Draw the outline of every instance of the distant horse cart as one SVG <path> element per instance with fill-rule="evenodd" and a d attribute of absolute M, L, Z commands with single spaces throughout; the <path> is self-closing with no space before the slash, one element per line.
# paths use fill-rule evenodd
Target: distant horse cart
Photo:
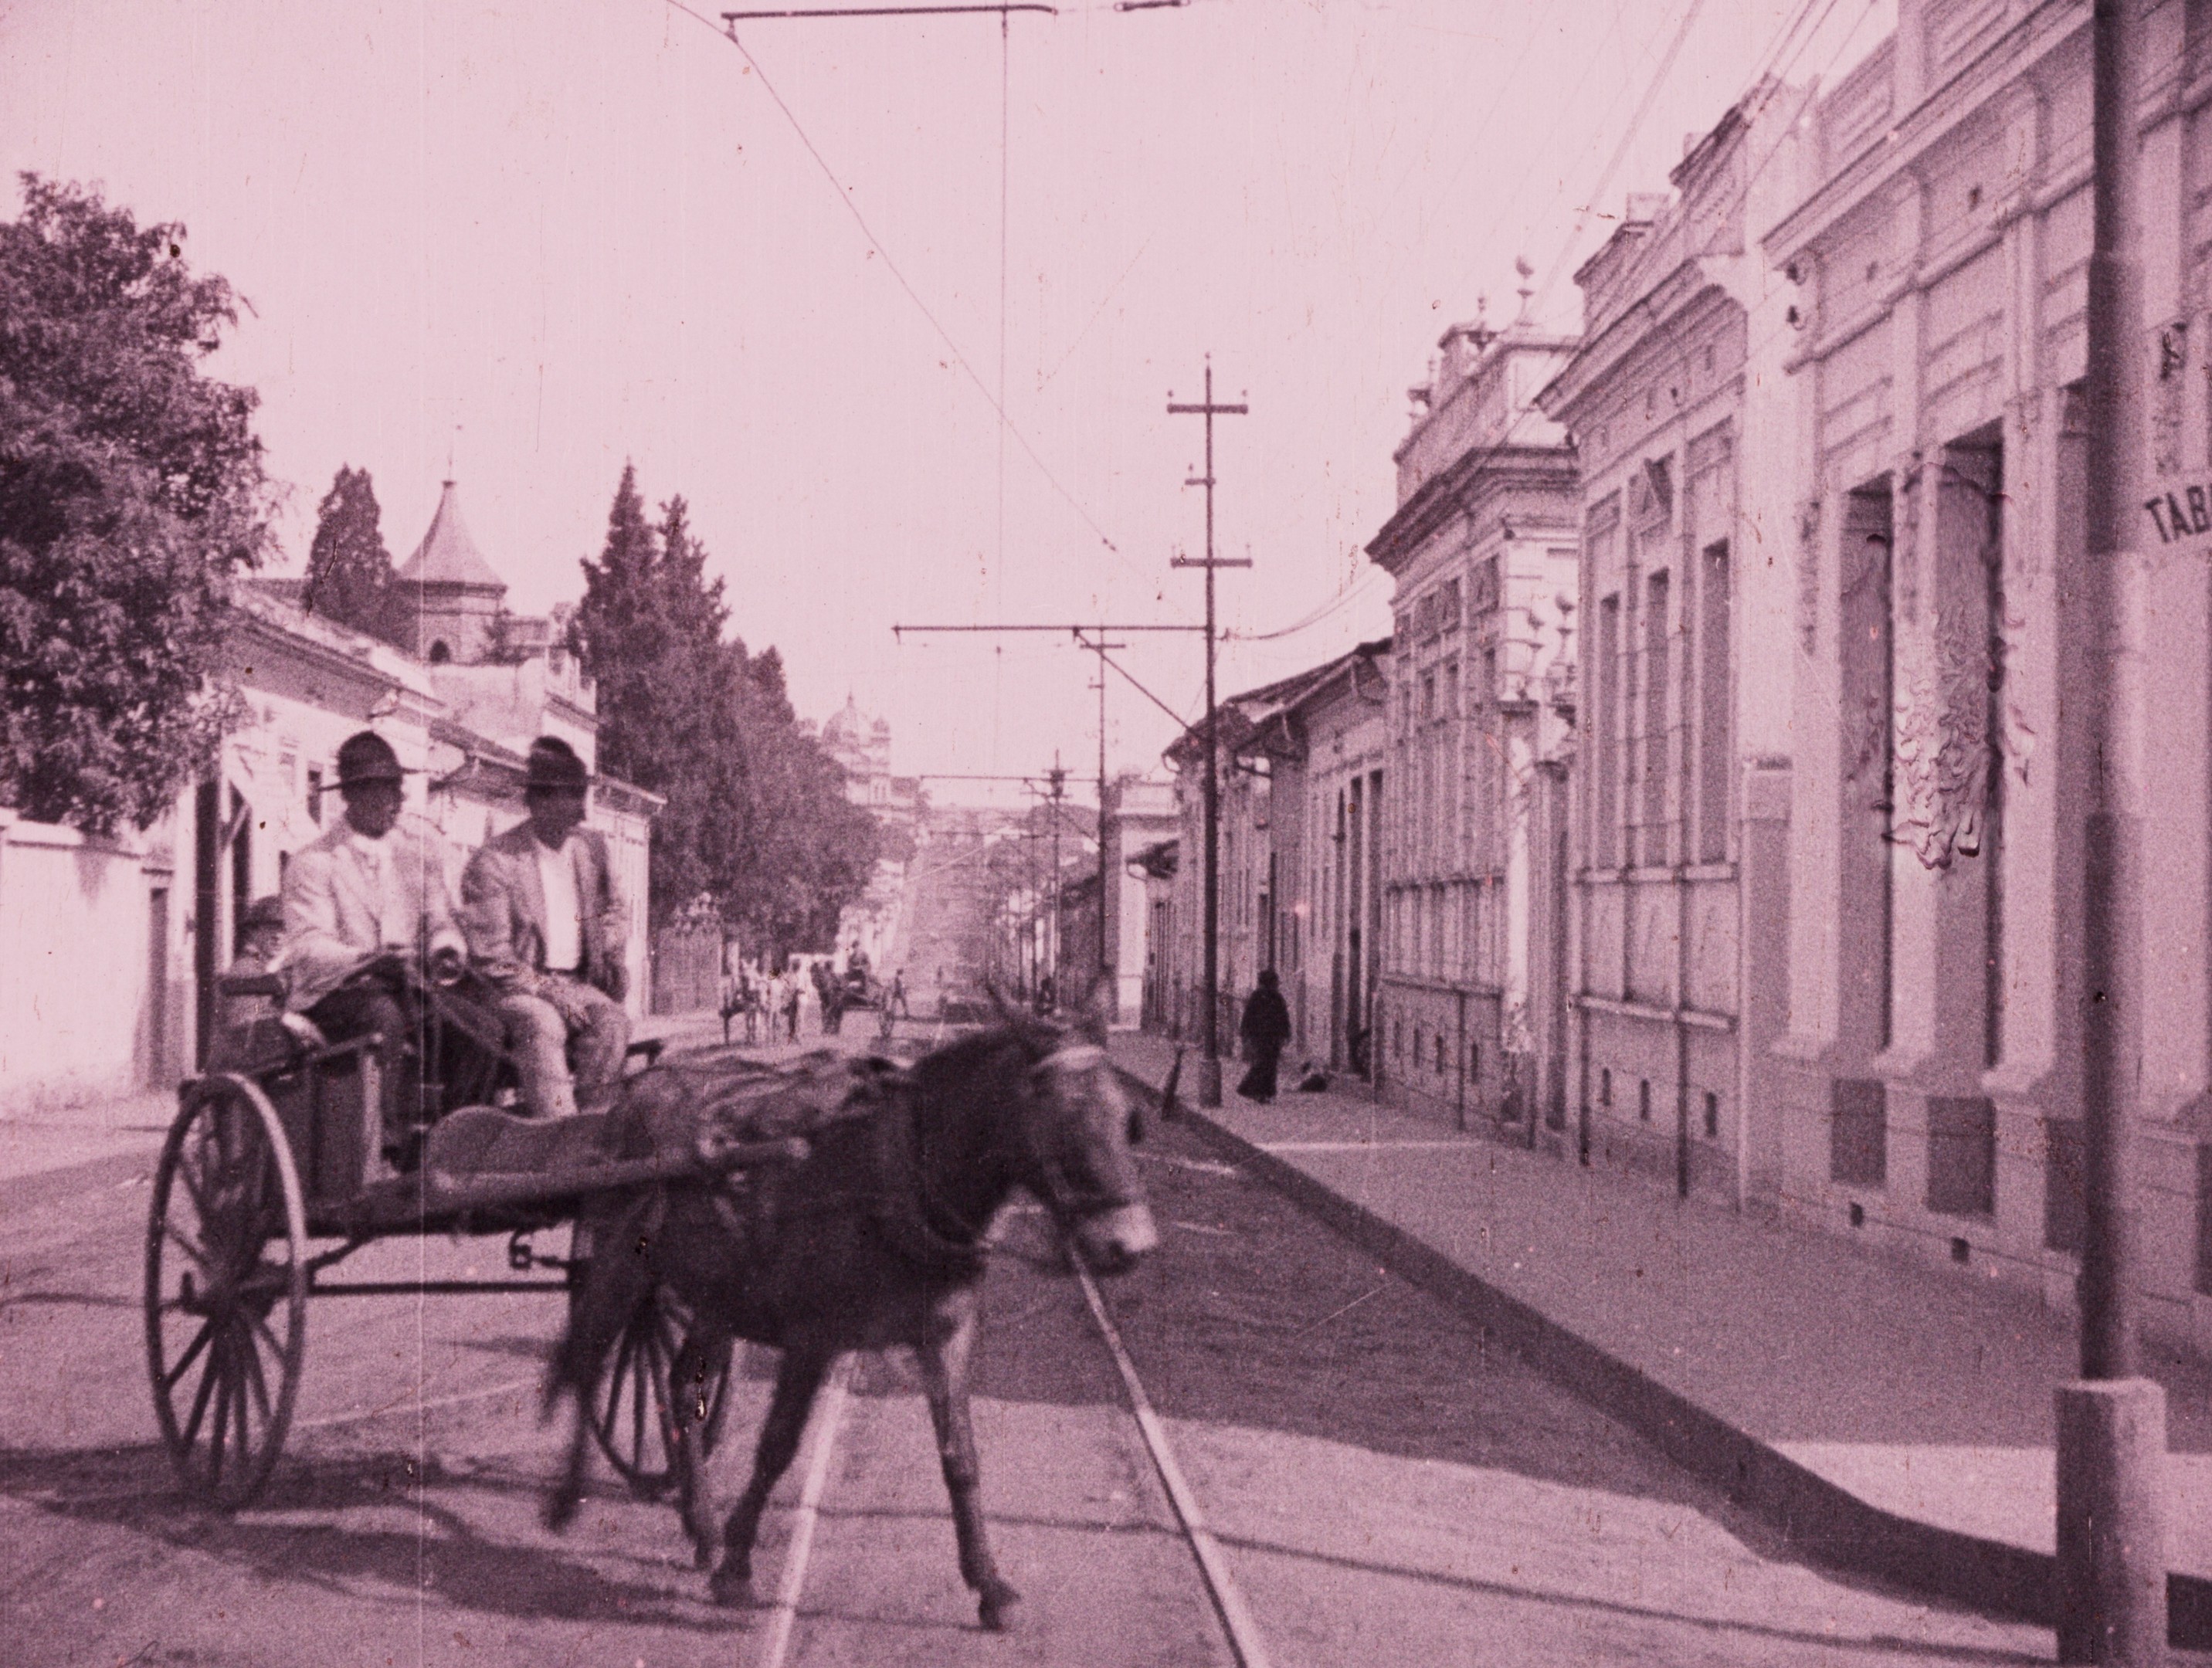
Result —
<path fill-rule="evenodd" d="M 769 1491 L 793 1456 L 814 1393 L 842 1353 L 904 1343 L 921 1362 L 955 1516 L 962 1569 L 987 1626 L 1005 1626 L 1018 1597 L 992 1561 L 979 1500 L 967 1380 L 989 1225 L 1016 1187 L 1033 1192 L 1092 1268 L 1119 1272 L 1158 1241 L 1127 1147 L 1127 1111 L 1094 1026 L 1000 1013 L 999 1021 L 906 1066 L 820 1054 L 772 1067 L 722 1046 L 661 1054 L 646 1044 L 611 1113 L 547 1121 L 517 1119 L 490 1106 L 510 1065 L 444 1058 L 433 1025 L 411 1073 L 422 1083 L 421 1138 L 403 1147 L 401 1174 L 385 1162 L 398 1058 L 382 1037 L 327 1046 L 277 1042 L 185 1083 L 156 1169 L 145 1247 L 144 1314 L 155 1414 L 185 1489 L 223 1509 L 247 1506 L 266 1489 L 290 1425 L 303 1367 L 310 1296 L 561 1291 L 569 1305 L 547 1393 L 574 1402 L 570 1449 L 545 1515 L 557 1527 L 574 1514 L 595 1447 L 643 1498 L 673 1491 L 702 1567 L 720 1550 L 712 1591 L 726 1604 L 749 1601 L 751 1544 Z M 721 1433 L 736 1339 L 782 1351 L 750 1483 L 717 1532 L 705 1465 Z M 379 1239 L 429 1234 L 506 1234 L 511 1279 L 340 1282 L 331 1271 Z M 405 969 L 386 968 L 428 1013 L 437 996 Z M 537 1252 L 531 1235 L 569 1228 L 567 1257 Z"/>

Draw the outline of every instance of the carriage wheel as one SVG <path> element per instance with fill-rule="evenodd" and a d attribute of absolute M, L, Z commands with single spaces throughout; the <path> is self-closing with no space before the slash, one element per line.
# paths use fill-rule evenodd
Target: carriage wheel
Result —
<path fill-rule="evenodd" d="M 673 1295 L 662 1289 L 640 1306 L 623 1331 L 609 1368 L 594 1393 L 590 1422 L 595 1439 L 614 1468 L 641 1498 L 657 1498 L 675 1482 L 679 1425 L 700 1424 L 702 1453 L 711 1454 L 719 1439 L 726 1411 L 731 1355 L 726 1348 L 717 1359 L 688 1360 L 681 1349 L 690 1325 L 689 1313 Z M 679 1362 L 683 1363 L 684 1385 L 676 1384 Z"/>
<path fill-rule="evenodd" d="M 185 1490 L 226 1510 L 244 1507 L 259 1495 L 273 1469 L 291 1420 L 302 1363 L 308 1282 L 304 1206 L 295 1168 L 276 1113 L 258 1086 L 237 1076 L 212 1076 L 188 1084 L 161 1153 L 155 1181 L 146 1245 L 144 1299 L 149 1357 L 155 1410 L 172 1459 Z"/>

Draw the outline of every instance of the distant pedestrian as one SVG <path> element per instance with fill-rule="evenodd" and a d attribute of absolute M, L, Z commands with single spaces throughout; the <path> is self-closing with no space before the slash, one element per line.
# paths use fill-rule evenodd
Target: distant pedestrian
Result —
<path fill-rule="evenodd" d="M 903 979 L 903 969 L 896 970 L 887 1000 L 888 1009 L 902 1018 L 910 1018 L 908 993 Z"/>
<path fill-rule="evenodd" d="M 793 1042 L 799 1040 L 800 1011 L 803 998 L 803 986 L 795 967 L 782 982 L 784 986 L 782 1009 L 787 1029 L 787 1040 Z"/>
<path fill-rule="evenodd" d="M 1276 1092 L 1279 1060 L 1291 1034 L 1291 1021 L 1274 969 L 1269 968 L 1260 973 L 1258 986 L 1246 1002 L 1239 1032 L 1250 1066 L 1237 1089 L 1241 1095 L 1263 1105 L 1271 1102 Z"/>
<path fill-rule="evenodd" d="M 722 1028 L 722 1039 L 725 1045 L 730 1043 L 731 1022 L 746 1011 L 746 997 L 743 972 L 739 970 L 726 977 L 723 982 L 718 1009 Z"/>

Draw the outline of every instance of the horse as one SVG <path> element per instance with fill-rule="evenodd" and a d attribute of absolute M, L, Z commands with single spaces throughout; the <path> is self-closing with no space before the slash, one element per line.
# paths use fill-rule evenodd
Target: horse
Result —
<path fill-rule="evenodd" d="M 1004 1022 L 949 1043 L 903 1069 L 874 1062 L 871 1106 L 817 1127 L 808 1158 L 731 1188 L 690 1179 L 599 1200 L 587 1213 L 590 1253 L 546 1386 L 548 1415 L 565 1394 L 576 1404 L 566 1466 L 544 1505 L 548 1526 L 563 1529 L 579 1507 L 589 1450 L 587 1412 L 610 1352 L 638 1307 L 663 1289 L 689 1309 L 693 1326 L 674 1371 L 679 1506 L 702 1569 L 714 1562 L 714 1537 L 692 1385 L 741 1337 L 782 1352 L 750 1482 L 723 1525 L 710 1592 L 724 1605 L 752 1604 L 751 1553 L 770 1491 L 794 1458 L 815 1396 L 837 1359 L 851 1350 L 910 1347 L 921 1368 L 953 1514 L 960 1570 L 987 1629 L 1006 1629 L 1020 1596 L 997 1569 L 986 1535 L 968 1392 L 989 1229 L 1014 1190 L 1026 1187 L 1057 1222 L 1073 1252 L 1100 1274 L 1124 1273 L 1159 1242 L 1127 1146 L 1128 1107 L 1106 1058 L 1096 1019 L 1042 1022 L 1004 1011 Z M 629 1100 L 612 1114 L 616 1142 L 665 1150 L 688 1141 L 710 1147 L 714 1132 L 647 1122 Z"/>

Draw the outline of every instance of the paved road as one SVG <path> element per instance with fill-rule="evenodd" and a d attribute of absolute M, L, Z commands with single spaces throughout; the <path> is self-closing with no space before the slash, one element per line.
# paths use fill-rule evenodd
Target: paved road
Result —
<path fill-rule="evenodd" d="M 25 1664 L 745 1664 L 758 1660 L 769 1619 L 712 1608 L 666 1507 L 632 1500 L 604 1475 L 570 1536 L 552 1538 L 534 1515 L 559 1440 L 535 1422 L 536 1383 L 557 1299 L 328 1300 L 312 1313 L 301 1423 L 267 1502 L 228 1520 L 179 1501 L 153 1441 L 136 1292 L 144 1168 L 112 1161 L 0 1188 L 0 1652 Z M 2008 1662 L 2048 1659 L 2049 1635 L 1928 1609 L 1806 1571 L 1634 1438 L 1473 1337 L 1454 1318 L 1170 1129 L 1143 1149 L 1167 1239 L 1159 1257 L 1108 1295 L 1279 1664 Z M 1012 1253 L 1046 1251 L 1035 1215 L 1017 1216 L 992 1273 L 978 1392 L 988 1499 L 1005 1569 L 1029 1599 L 1012 1639 L 982 1635 L 957 1574 L 925 1413 L 900 1360 L 864 1362 L 832 1459 L 789 1659 L 794 1664 L 1218 1664 L 1231 1660 L 1073 1283 Z M 365 1272 L 489 1271 L 498 1243 L 435 1241 L 376 1247 Z M 719 1483 L 732 1490 L 764 1383 L 740 1382 Z M 773 1593 L 793 1522 L 796 1472 L 768 1527 L 759 1586 Z"/>

